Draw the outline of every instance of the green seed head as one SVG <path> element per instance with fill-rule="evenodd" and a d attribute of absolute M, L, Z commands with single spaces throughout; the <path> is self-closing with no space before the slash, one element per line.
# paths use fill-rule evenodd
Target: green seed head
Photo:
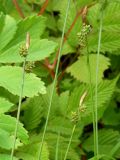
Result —
<path fill-rule="evenodd" d="M 21 57 L 26 57 L 28 53 L 28 51 L 25 45 L 22 44 L 19 49 L 19 53 Z"/>

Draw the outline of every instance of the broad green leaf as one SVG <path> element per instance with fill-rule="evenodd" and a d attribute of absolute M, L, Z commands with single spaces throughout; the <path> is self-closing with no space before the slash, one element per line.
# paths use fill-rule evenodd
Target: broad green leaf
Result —
<path fill-rule="evenodd" d="M 119 132 L 111 129 L 107 129 L 107 130 L 105 129 L 101 129 L 103 130 L 99 130 L 98 135 L 99 133 L 98 145 L 99 143 L 99 154 L 105 154 L 109 156 L 111 150 L 117 142 L 120 137 L 120 136 Z M 94 146 L 93 143 L 93 134 L 87 139 L 86 139 L 82 146 L 83 146 L 83 148 L 87 151 L 93 151 Z"/>
<path fill-rule="evenodd" d="M 44 17 L 40 16 L 30 16 L 18 22 L 17 26 L 17 30 L 15 35 L 11 41 L 8 45 L 7 48 L 8 48 L 21 42 L 25 40 L 26 38 L 26 33 L 29 32 L 30 36 L 31 39 L 35 38 L 36 40 L 38 37 L 38 40 L 43 33 L 45 29 L 45 21 L 46 19 Z"/>
<path fill-rule="evenodd" d="M 90 69 L 90 73 L 89 71 L 87 61 L 87 56 L 83 56 L 79 57 L 79 60 L 77 61 L 68 68 L 67 71 L 69 73 L 78 80 L 82 81 L 83 82 L 89 83 L 90 81 L 90 75 L 91 77 L 92 84 L 93 82 L 95 85 L 96 79 L 96 67 L 97 55 L 95 54 L 90 54 L 89 57 Z M 99 67 L 98 78 L 98 82 L 100 82 L 101 81 L 103 77 L 103 73 L 108 67 L 110 65 L 109 60 L 108 58 L 102 55 L 100 55 L 99 58 Z"/>
<path fill-rule="evenodd" d="M 46 14 L 47 19 L 46 24 L 47 24 L 47 28 L 48 28 L 56 32 L 57 30 L 57 26 L 55 17 L 50 15 L 49 13 L 47 16 Z"/>
<path fill-rule="evenodd" d="M 6 111 L 10 111 L 9 110 L 13 105 L 13 104 L 4 98 L 1 98 L 0 96 L 0 114 L 3 113 L 8 112 Z"/>
<path fill-rule="evenodd" d="M 12 136 L 14 136 L 15 129 L 16 123 L 16 118 L 12 117 L 8 115 L 0 115 L 0 129 L 1 129 L 7 132 Z M 27 131 L 23 128 L 23 124 L 19 122 L 18 128 L 17 137 L 18 138 L 22 141 L 21 142 L 26 144 L 27 142 L 28 144 L 28 136 Z"/>
<path fill-rule="evenodd" d="M 45 58 L 50 56 L 50 54 L 54 52 L 57 46 L 57 43 L 50 41 L 49 41 L 46 39 L 41 40 L 37 39 L 35 39 L 31 41 L 31 45 L 30 46 L 28 55 L 27 60 L 28 61 L 37 61 L 45 59 Z M 7 50 L 5 51 L 1 51 L 0 58 L 0 62 L 3 63 L 11 63 L 15 62 L 13 63 L 23 62 L 24 60 L 25 59 L 21 57 L 19 53 L 21 43 L 19 44 L 18 44 L 14 46 L 13 46 Z"/>
<path fill-rule="evenodd" d="M 2 31 L 0 28 L 0 50 L 2 50 L 9 42 L 13 37 L 16 31 L 16 27 L 17 29 L 16 25 L 16 21 L 11 17 L 9 15 L 3 16 L 3 14 L 1 14 L 0 17 L 0 22 L 2 18 L 2 21 L 4 21 L 4 26 L 2 26 Z"/>
<path fill-rule="evenodd" d="M 11 136 L 9 132 L 2 129 L 0 129 L 0 147 L 8 150 L 12 149 L 14 141 L 14 136 Z M 22 144 L 18 139 L 16 140 L 16 144 L 15 148 L 17 148 L 17 147 L 22 145 Z"/>
<path fill-rule="evenodd" d="M 58 134 L 54 134 L 52 131 L 51 133 L 47 132 L 45 138 L 44 142 L 47 144 L 49 151 L 49 159 L 52 160 L 50 159 L 55 159 L 56 147 L 57 140 L 58 136 Z M 60 135 L 60 140 L 58 154 L 58 160 L 64 159 L 63 158 L 65 154 L 66 150 L 66 149 L 68 145 L 69 138 L 64 137 Z M 72 159 L 77 160 L 79 160 L 79 156 L 77 152 L 76 153 L 76 149 L 73 149 L 77 146 L 78 146 L 79 139 L 78 141 L 78 138 L 76 142 L 76 139 L 73 139 L 73 143 L 75 143 L 70 146 L 70 149 L 68 153 L 67 159 L 74 160 Z M 38 142 L 40 142 L 42 138 L 42 133 L 38 134 L 32 134 L 30 138 L 30 144 L 31 148 L 30 146 L 31 149 L 33 144 L 34 147 L 34 144 L 38 144 Z M 39 160 L 37 159 L 32 159 L 35 160 Z M 23 149 L 21 150 L 25 150 L 24 149 L 22 146 Z M 27 148 L 25 149 L 26 150 L 27 150 Z M 29 152 L 29 147 L 28 150 Z M 21 156 L 21 151 L 20 154 Z M 34 154 L 36 153 L 35 151 Z M 33 152 L 32 150 L 31 152 Z M 27 160 L 26 158 L 25 160 Z"/>
<path fill-rule="evenodd" d="M 42 100 L 41 96 L 37 96 L 39 97 L 34 97 L 28 100 L 24 106 L 26 108 L 24 112 L 24 118 L 23 118 L 26 128 L 29 130 L 36 128 L 40 123 L 41 122 L 41 118 L 42 118 L 44 114 L 44 110 L 42 109 L 44 109 L 42 105 Z"/>
<path fill-rule="evenodd" d="M 120 113 L 118 108 L 117 110 L 117 106 L 116 102 L 112 101 L 111 102 L 108 108 L 106 109 L 102 118 L 102 123 L 103 121 L 104 125 L 117 126 L 120 124 Z"/>
<path fill-rule="evenodd" d="M 48 132 L 52 132 L 58 134 L 56 133 L 60 133 L 61 136 L 66 137 L 68 138 L 65 140 L 69 142 L 69 138 L 71 135 L 73 129 L 73 125 L 74 125 L 71 121 L 71 120 L 67 118 L 64 116 L 65 117 L 61 116 L 55 116 L 54 119 L 51 120 L 48 125 L 47 130 Z M 76 145 L 77 142 L 79 144 L 80 143 L 78 139 L 81 134 L 82 134 L 83 128 L 83 124 L 81 124 L 79 123 L 76 127 L 75 131 L 73 136 L 72 145 Z"/>
<path fill-rule="evenodd" d="M 11 155 L 5 154 L 0 154 L 0 160 L 11 160 Z M 18 160 L 18 158 L 14 157 L 13 156 L 13 160 Z"/>
<path fill-rule="evenodd" d="M 0 87 L 0 97 L 3 98 L 4 98 L 10 101 L 11 103 L 16 104 L 17 104 L 19 100 L 19 96 L 14 95 L 8 91 L 8 90 L 3 87 Z"/>
<path fill-rule="evenodd" d="M 113 3 L 106 3 L 106 7 L 103 13 L 103 30 L 109 32 L 107 31 L 112 32 L 120 32 L 120 20 L 119 22 L 120 18 L 120 3 L 118 3 L 114 1 L 111 2 Z M 90 23 L 94 28 L 94 29 L 98 29 L 99 28 L 99 24 L 100 10 L 100 6 L 101 8 L 100 4 L 97 4 L 95 5 L 88 10 L 88 17 L 87 15 L 88 20 Z"/>
<path fill-rule="evenodd" d="M 48 119 L 53 119 L 55 115 L 58 115 L 62 113 L 60 111 L 59 98 L 55 90 L 54 91 L 53 96 L 51 104 L 52 107 L 51 108 L 50 118 Z M 46 106 L 44 107 L 45 111 L 45 117 L 47 117 L 47 113 L 49 105 L 51 93 L 53 83 L 47 87 L 47 95 L 46 93 L 43 97 L 42 95 L 41 102 L 43 106 Z"/>
<path fill-rule="evenodd" d="M 116 53 L 112 51 L 117 51 L 120 47 L 120 35 L 119 37 L 120 29 L 120 3 L 113 1 L 113 3 L 106 3 L 105 5 L 105 9 L 103 12 L 103 20 L 102 31 L 101 44 L 100 51 L 104 53 L 106 52 L 110 52 L 112 54 Z M 100 23 L 100 11 L 101 5 L 97 3 L 97 4 L 92 7 L 88 10 L 88 20 L 92 27 L 92 32 L 91 36 L 88 37 L 88 47 L 90 52 L 97 52 L 98 44 L 98 34 Z M 83 52 L 85 51 L 86 52 L 84 49 Z M 108 2 L 107 0 L 106 2 Z M 119 55 L 119 52 L 118 53 Z"/>
<path fill-rule="evenodd" d="M 4 87 L 5 88 L 12 93 L 12 94 L 17 95 L 19 96 L 21 91 L 22 73 L 22 68 L 20 67 L 5 66 L 1 66 L 3 67 L 0 67 L 0 75 L 1 77 L 0 82 L 0 86 Z M 25 82 L 23 94 L 23 97 L 27 96 L 28 97 L 32 97 L 39 94 L 39 93 L 44 94 L 46 93 L 46 89 L 44 85 L 44 81 L 43 83 L 40 78 L 37 78 L 35 74 L 31 73 L 26 73 L 25 76 Z"/>
<path fill-rule="evenodd" d="M 38 160 L 39 151 L 40 145 L 40 143 L 38 142 L 36 143 L 31 143 L 19 149 L 19 150 L 17 154 L 17 155 L 20 159 L 29 160 Z M 41 159 L 44 160 L 49 160 L 49 152 L 48 147 L 46 143 L 44 143 L 43 146 L 41 155 Z"/>
<path fill-rule="evenodd" d="M 2 31 L 5 24 L 5 16 L 1 11 L 0 16 L 0 35 Z"/>
<path fill-rule="evenodd" d="M 66 115 L 65 110 L 67 110 L 69 97 L 69 91 L 65 91 L 67 92 L 62 92 L 59 97 L 59 101 L 60 109 L 61 114 L 65 115 L 65 113 Z"/>
<path fill-rule="evenodd" d="M 118 54 L 120 54 L 119 50 L 120 46 L 119 48 L 120 44 L 120 38 L 118 33 L 116 32 L 112 33 L 112 31 L 107 33 L 107 32 L 102 31 L 104 32 L 102 32 L 101 43 L 100 52 L 104 53 L 108 52 L 108 54 L 115 54 L 114 51 L 118 51 Z M 97 52 L 98 46 L 98 34 L 97 32 L 92 34 L 88 37 L 88 46 L 89 52 Z M 86 53 L 87 52 L 85 47 L 82 52 L 84 53 L 84 52 Z"/>

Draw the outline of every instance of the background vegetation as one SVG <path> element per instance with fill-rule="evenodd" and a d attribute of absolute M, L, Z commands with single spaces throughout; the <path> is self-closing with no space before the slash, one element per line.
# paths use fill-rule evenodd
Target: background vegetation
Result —
<path fill-rule="evenodd" d="M 0 0 L 0 160 L 78 160 L 113 160 L 120 159 L 120 81 L 119 77 L 120 67 L 120 0 L 42 0 Z"/>

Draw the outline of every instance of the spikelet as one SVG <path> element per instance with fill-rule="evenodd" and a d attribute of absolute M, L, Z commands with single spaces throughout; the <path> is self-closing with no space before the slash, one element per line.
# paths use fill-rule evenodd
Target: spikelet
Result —
<path fill-rule="evenodd" d="M 76 112 L 71 112 L 71 122 L 75 124 L 78 123 L 79 119 L 79 114 Z"/>
<path fill-rule="evenodd" d="M 30 37 L 29 33 L 27 33 L 26 38 L 26 44 L 22 44 L 19 49 L 19 53 L 21 57 L 26 57 L 28 54 L 28 50 L 30 46 Z"/>
<path fill-rule="evenodd" d="M 26 57 L 28 53 L 28 51 L 25 45 L 23 43 L 19 48 L 19 53 L 21 57 Z"/>
<path fill-rule="evenodd" d="M 81 112 L 85 112 L 86 111 L 86 107 L 83 103 L 85 98 L 87 95 L 87 91 L 85 91 L 81 97 L 80 99 L 79 106 L 78 110 L 75 112 L 71 112 L 71 122 L 75 124 L 77 124 L 80 119 L 80 114 Z"/>
<path fill-rule="evenodd" d="M 26 73 L 27 72 L 31 72 L 32 70 L 35 66 L 35 62 L 27 62 L 25 68 Z"/>
<path fill-rule="evenodd" d="M 79 40 L 79 44 L 81 47 L 85 47 L 86 43 L 86 39 L 88 34 L 91 30 L 91 26 L 89 25 L 83 24 L 83 29 L 82 27 L 81 33 L 80 31 L 77 35 Z"/>

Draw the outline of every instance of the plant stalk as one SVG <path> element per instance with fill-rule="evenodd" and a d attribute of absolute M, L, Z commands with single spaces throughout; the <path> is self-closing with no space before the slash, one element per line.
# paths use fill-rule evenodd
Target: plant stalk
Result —
<path fill-rule="evenodd" d="M 96 68 L 96 74 L 95 89 L 95 131 L 96 137 L 95 135 L 96 139 L 95 141 L 96 145 L 95 143 L 96 151 L 95 155 L 97 160 L 99 159 L 98 156 L 99 152 L 98 143 L 98 121 L 97 123 L 98 119 L 98 82 L 99 68 L 99 60 L 100 52 L 101 44 L 102 30 L 102 23 L 103 17 L 103 13 L 101 10 L 100 21 L 99 34 L 98 38 L 99 36 L 98 41 L 98 46 L 97 53 Z"/>
<path fill-rule="evenodd" d="M 14 136 L 14 140 L 12 149 L 11 154 L 11 160 L 13 160 L 14 153 L 16 142 L 16 140 L 18 128 L 20 115 L 21 106 L 23 94 L 24 85 L 25 77 L 25 68 L 27 56 L 24 58 L 24 61 L 22 69 L 23 69 L 22 72 L 22 76 L 21 89 L 20 94 L 18 107 L 17 116 L 15 130 Z"/>
<path fill-rule="evenodd" d="M 57 65 L 56 66 L 55 77 L 53 83 L 51 94 L 48 108 L 47 119 L 46 120 L 44 129 L 41 143 L 38 157 L 38 160 L 41 160 L 41 154 L 43 146 L 44 141 L 47 128 L 49 118 L 51 109 L 52 101 L 55 88 L 57 79 L 57 77 L 59 66 L 61 54 L 62 49 L 63 45 L 65 32 L 66 24 L 68 16 L 68 13 L 70 5 L 71 0 L 68 0 L 67 5 L 66 13 L 64 23 L 62 34 L 62 36 L 60 46 L 58 57 Z"/>
<path fill-rule="evenodd" d="M 64 160 L 68 159 L 67 158 L 67 157 L 70 147 L 74 133 L 76 128 L 76 123 L 73 127 L 71 135 L 67 148 L 64 158 Z"/>

